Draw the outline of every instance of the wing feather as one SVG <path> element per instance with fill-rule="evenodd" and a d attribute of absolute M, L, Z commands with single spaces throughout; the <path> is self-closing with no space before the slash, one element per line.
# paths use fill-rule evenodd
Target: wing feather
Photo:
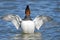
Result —
<path fill-rule="evenodd" d="M 42 16 L 38 16 L 33 20 L 37 29 L 39 30 L 40 27 L 46 22 L 48 22 L 52 20 L 52 18 L 48 16 L 44 16 L 40 15 Z"/>
<path fill-rule="evenodd" d="M 16 28 L 17 29 L 18 29 L 21 23 L 19 23 L 23 20 L 17 15 L 10 14 L 6 15 L 5 15 L 0 18 L 6 21 L 11 21 L 14 25 Z"/>

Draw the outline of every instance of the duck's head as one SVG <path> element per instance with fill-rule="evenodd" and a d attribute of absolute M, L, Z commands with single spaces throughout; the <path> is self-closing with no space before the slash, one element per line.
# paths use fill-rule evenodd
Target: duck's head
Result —
<path fill-rule="evenodd" d="M 25 10 L 25 14 L 26 16 L 30 16 L 30 10 L 29 5 L 27 5 Z"/>

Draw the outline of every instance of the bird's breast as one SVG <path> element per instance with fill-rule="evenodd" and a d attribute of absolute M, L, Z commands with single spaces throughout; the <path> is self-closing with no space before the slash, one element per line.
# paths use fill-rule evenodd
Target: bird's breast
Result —
<path fill-rule="evenodd" d="M 34 22 L 29 20 L 30 21 L 22 21 L 21 26 L 21 27 L 25 33 L 30 33 L 34 32 L 35 26 Z"/>
<path fill-rule="evenodd" d="M 33 25 L 34 27 L 34 22 L 29 20 L 27 21 L 22 21 L 21 24 L 23 26 L 32 26 Z"/>

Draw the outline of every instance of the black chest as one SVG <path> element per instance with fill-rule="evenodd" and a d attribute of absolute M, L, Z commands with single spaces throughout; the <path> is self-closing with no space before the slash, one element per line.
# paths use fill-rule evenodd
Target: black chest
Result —
<path fill-rule="evenodd" d="M 32 20 L 30 16 L 25 16 L 23 20 Z"/>

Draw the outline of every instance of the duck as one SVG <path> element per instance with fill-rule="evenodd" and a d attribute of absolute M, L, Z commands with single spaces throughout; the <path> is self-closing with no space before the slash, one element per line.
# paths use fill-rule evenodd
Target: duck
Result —
<path fill-rule="evenodd" d="M 48 16 L 39 15 L 34 19 L 31 18 L 30 13 L 31 15 L 29 5 L 27 5 L 25 11 L 25 16 L 22 20 L 21 17 L 18 15 L 12 14 L 8 14 L 0 17 L 2 19 L 5 21 L 12 22 L 13 24 L 16 28 L 18 30 L 20 26 L 22 28 L 22 32 L 27 33 L 34 33 L 35 29 L 39 30 L 44 23 L 49 22 L 53 19 L 52 18 Z"/>

